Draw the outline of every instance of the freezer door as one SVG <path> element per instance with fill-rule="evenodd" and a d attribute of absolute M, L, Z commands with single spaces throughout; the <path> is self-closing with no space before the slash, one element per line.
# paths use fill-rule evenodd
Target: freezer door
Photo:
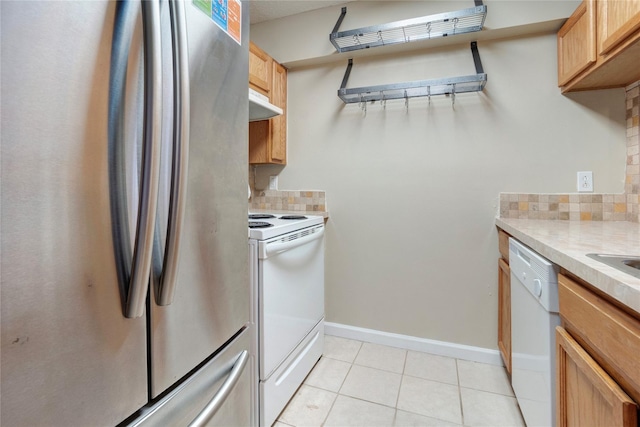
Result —
<path fill-rule="evenodd" d="M 252 400 L 255 385 L 253 379 L 255 363 L 251 351 L 252 329 L 246 328 L 221 351 L 208 361 L 181 384 L 161 398 L 153 407 L 143 410 L 141 414 L 127 426 L 129 427 L 204 426 L 245 426 L 256 425 L 251 411 L 255 404 Z"/>
<path fill-rule="evenodd" d="M 144 318 L 128 319 L 123 316 L 114 257 L 110 212 L 107 129 L 110 60 L 116 2 L 57 1 L 49 2 L 1 1 L 0 5 L 2 78 L 1 83 L 2 136 L 1 155 L 1 372 L 1 424 L 8 426 L 82 426 L 114 425 L 123 420 L 147 402 L 147 372 L 146 323 Z"/>
<path fill-rule="evenodd" d="M 248 107 L 247 91 L 248 81 L 248 13 L 243 13 L 242 46 L 221 30 L 198 6 L 207 2 L 185 2 L 190 76 L 190 137 L 186 203 L 178 259 L 178 269 L 174 297 L 170 305 L 158 306 L 152 298 L 151 311 L 151 378 L 152 397 L 157 396 L 219 348 L 249 321 L 250 301 L 247 236 L 247 217 Z M 158 215 L 161 234 L 166 233 L 166 221 L 162 221 L 169 199 L 161 194 Z M 161 25 L 167 31 L 171 25 Z"/>

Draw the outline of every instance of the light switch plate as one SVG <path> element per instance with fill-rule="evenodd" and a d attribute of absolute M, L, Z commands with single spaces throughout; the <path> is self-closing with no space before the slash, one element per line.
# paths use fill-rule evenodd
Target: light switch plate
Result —
<path fill-rule="evenodd" d="M 592 171 L 578 171 L 577 174 L 577 192 L 593 192 L 593 175 Z"/>

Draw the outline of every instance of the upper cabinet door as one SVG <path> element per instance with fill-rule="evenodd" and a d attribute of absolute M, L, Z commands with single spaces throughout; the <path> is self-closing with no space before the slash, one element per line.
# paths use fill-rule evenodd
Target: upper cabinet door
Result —
<path fill-rule="evenodd" d="M 606 54 L 640 28 L 640 0 L 611 0 L 600 2 L 598 23 L 599 39 L 599 50 L 600 54 Z"/>
<path fill-rule="evenodd" d="M 596 62 L 596 15 L 595 0 L 584 0 L 563 26 L 558 33 L 558 76 L 559 86 L 563 86 L 580 73 L 591 65 Z"/>
<path fill-rule="evenodd" d="M 287 88 L 287 69 L 274 61 L 273 70 L 272 103 L 283 109 L 283 114 L 272 119 L 272 134 L 271 161 L 279 163 L 286 164 L 286 144 L 287 122 L 286 118 Z"/>
<path fill-rule="evenodd" d="M 253 43 L 250 43 L 249 56 L 249 81 L 250 87 L 262 93 L 270 98 L 271 94 L 272 68 L 273 61 L 271 57 Z"/>

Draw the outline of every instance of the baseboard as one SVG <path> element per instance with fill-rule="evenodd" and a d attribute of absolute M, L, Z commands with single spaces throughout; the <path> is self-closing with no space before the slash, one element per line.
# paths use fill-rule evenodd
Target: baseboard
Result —
<path fill-rule="evenodd" d="M 391 333 L 330 322 L 325 322 L 325 334 L 345 338 L 389 346 L 399 348 L 423 352 L 465 360 L 490 364 L 500 366 L 504 366 L 498 350 L 494 350 L 483 348 L 427 339 L 411 336 Z"/>

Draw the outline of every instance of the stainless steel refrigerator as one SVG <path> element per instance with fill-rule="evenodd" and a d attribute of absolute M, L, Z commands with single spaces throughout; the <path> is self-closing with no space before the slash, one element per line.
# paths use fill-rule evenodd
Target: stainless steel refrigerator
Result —
<path fill-rule="evenodd" d="M 1 426 L 10 426 L 195 425 L 248 425 L 253 423 L 254 334 L 250 309 L 246 213 L 248 113 L 248 5 L 235 0 L 157 1 L 0 1 L 1 35 Z"/>

